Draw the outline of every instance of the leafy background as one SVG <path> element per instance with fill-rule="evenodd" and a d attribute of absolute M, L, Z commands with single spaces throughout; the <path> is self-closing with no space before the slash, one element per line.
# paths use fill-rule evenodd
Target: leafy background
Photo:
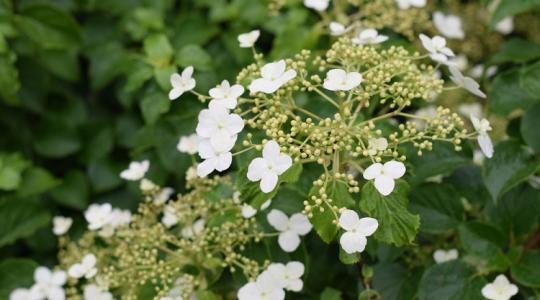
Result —
<path fill-rule="evenodd" d="M 167 98 L 170 74 L 190 65 L 194 65 L 198 91 L 206 91 L 225 78 L 233 80 L 240 69 L 252 61 L 251 50 L 238 48 L 237 34 L 260 28 L 263 34 L 257 46 L 270 60 L 290 56 L 302 49 L 324 49 L 329 43 L 315 13 L 304 8 L 300 0 L 288 1 L 278 15 L 269 14 L 267 1 L 238 0 L 0 0 L 0 251 L 0 299 L 6 299 L 11 289 L 30 283 L 33 270 L 37 264 L 55 265 L 57 240 L 51 231 L 51 218 L 57 214 L 75 218 L 73 238 L 86 228 L 81 212 L 92 202 L 111 202 L 113 206 L 135 209 L 140 198 L 136 184 L 122 182 L 118 174 L 132 160 L 149 159 L 152 163 L 150 179 L 182 192 L 184 173 L 193 160 L 175 150 L 179 137 L 193 132 L 201 105 L 193 96 L 187 95 L 172 103 Z M 508 272 L 520 286 L 520 299 L 537 299 L 540 289 L 540 233 L 538 229 L 540 210 L 539 183 L 530 182 L 540 165 L 540 46 L 527 36 L 513 34 L 490 56 L 483 59 L 484 64 L 499 65 L 499 74 L 482 82 L 489 95 L 487 106 L 491 117 L 500 121 L 503 127 L 493 158 L 480 167 L 472 163 L 471 151 L 455 153 L 443 147 L 410 161 L 415 174 L 406 180 L 411 184 L 395 195 L 399 204 L 407 206 L 415 214 L 405 217 L 420 220 L 420 234 L 411 247 L 394 247 L 370 241 L 366 263 L 375 267 L 371 285 L 387 299 L 481 299 L 478 290 L 498 272 Z M 326 245 L 314 233 L 308 237 L 302 256 L 308 263 L 309 271 L 303 296 L 307 299 L 356 299 L 363 288 L 361 266 L 345 266 L 338 262 L 339 251 L 336 245 Z M 289 213 L 301 209 L 301 201 L 291 203 L 291 198 L 306 199 L 310 183 L 309 168 L 300 178 L 300 188 L 285 188 L 276 195 L 274 204 Z M 538 15 L 539 0 L 502 0 L 492 22 L 511 15 Z M 463 259 L 439 265 L 431 262 L 432 250 L 457 246 Z M 445 174 L 442 183 L 425 182 L 428 177 Z M 369 197 L 370 190 L 365 188 L 361 197 Z M 365 203 L 361 210 L 377 209 Z M 341 254 L 341 260 L 352 259 Z"/>

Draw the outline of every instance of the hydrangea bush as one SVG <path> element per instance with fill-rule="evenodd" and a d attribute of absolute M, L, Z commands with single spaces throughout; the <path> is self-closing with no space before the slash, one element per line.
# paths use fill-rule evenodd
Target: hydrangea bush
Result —
<path fill-rule="evenodd" d="M 319 15 L 314 26 L 323 33 L 318 44 L 285 53 L 266 51 L 264 27 L 240 33 L 227 41 L 252 58 L 235 74 L 218 78 L 199 77 L 202 55 L 193 49 L 179 55 L 181 70 L 169 65 L 162 53 L 173 52 L 164 35 L 153 35 L 144 43 L 157 83 L 165 89 L 143 105 L 145 118 L 159 118 L 164 107 L 174 110 L 179 123 L 184 117 L 191 123 L 169 148 L 188 162 L 177 174 L 184 186 L 169 186 L 156 171 L 156 158 L 133 151 L 133 160 L 116 173 L 138 198 L 135 210 L 127 209 L 112 199 L 89 204 L 80 215 L 83 220 L 59 214 L 52 219 L 52 231 L 58 240 L 57 262 L 48 261 L 37 268 L 34 263 L 13 259 L 0 263 L 0 270 L 15 274 L 3 280 L 5 297 L 10 300 L 207 299 L 271 300 L 292 299 L 472 299 L 506 300 L 540 298 L 540 231 L 540 181 L 535 175 L 540 169 L 537 126 L 539 54 L 520 47 L 529 42 L 509 40 L 493 58 L 466 55 L 476 62 L 504 69 L 491 83 L 483 85 L 473 77 L 489 78 L 500 71 L 484 67 L 475 75 L 460 63 L 461 48 L 452 48 L 452 40 L 467 40 L 468 35 L 458 13 L 439 11 L 453 4 L 416 0 L 346 1 L 306 0 L 293 4 L 279 0 L 267 4 L 276 19 L 295 10 Z M 513 31 L 513 15 L 531 9 L 500 0 L 477 8 L 488 12 L 485 26 L 505 36 Z M 24 159 L 7 155 L 2 161 L 23 167 Z M 505 123 L 506 112 L 519 117 Z M 519 72 L 518 85 L 508 77 Z M 495 127 L 508 127 L 504 137 Z M 161 141 L 150 132 L 141 136 Z M 487 111 L 499 115 L 488 118 Z"/>

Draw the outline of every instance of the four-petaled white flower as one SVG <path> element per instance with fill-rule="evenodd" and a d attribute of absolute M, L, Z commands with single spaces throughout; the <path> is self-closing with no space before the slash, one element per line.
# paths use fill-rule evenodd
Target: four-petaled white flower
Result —
<path fill-rule="evenodd" d="M 238 84 L 232 85 L 232 87 L 227 80 L 223 80 L 221 84 L 214 88 L 210 89 L 209 94 L 212 98 L 209 104 L 210 109 L 215 106 L 219 106 L 223 107 L 227 109 L 234 109 L 237 104 L 237 100 L 244 92 L 244 87 Z"/>
<path fill-rule="evenodd" d="M 113 216 L 112 211 L 112 207 L 108 202 L 103 204 L 93 204 L 88 207 L 84 214 L 85 218 L 89 224 L 88 225 L 88 229 L 93 230 L 97 230 L 102 228 L 111 222 Z"/>
<path fill-rule="evenodd" d="M 112 300 L 113 298 L 111 293 L 102 289 L 96 285 L 94 284 L 89 284 L 85 286 L 84 291 L 84 300 Z"/>
<path fill-rule="evenodd" d="M 258 30 L 254 30 L 249 32 L 241 34 L 238 36 L 238 40 L 241 48 L 249 48 L 253 46 L 258 39 L 260 35 L 260 31 Z"/>
<path fill-rule="evenodd" d="M 298 292 L 302 290 L 303 286 L 303 282 L 300 277 L 304 274 L 305 268 L 303 263 L 296 261 L 291 261 L 285 265 L 280 263 L 273 263 L 269 265 L 266 272 L 270 273 L 282 288 L 289 291 Z"/>
<path fill-rule="evenodd" d="M 374 180 L 374 186 L 382 195 L 386 196 L 390 194 L 394 189 L 395 185 L 395 180 L 401 178 L 405 174 L 406 170 L 404 163 L 392 160 L 385 163 L 384 165 L 380 163 L 375 163 L 370 166 L 364 171 L 363 175 L 364 179 L 369 180 Z"/>
<path fill-rule="evenodd" d="M 198 219 L 190 225 L 188 225 L 183 228 L 182 227 L 181 233 L 182 237 L 188 239 L 200 234 L 204 229 L 205 228 L 203 219 Z"/>
<path fill-rule="evenodd" d="M 518 293 L 518 287 L 510 282 L 504 274 L 499 274 L 492 283 L 489 283 L 484 286 L 481 291 L 484 297 L 490 300 L 508 300 Z"/>
<path fill-rule="evenodd" d="M 439 264 L 442 263 L 453 260 L 457 259 L 459 255 L 459 253 L 457 249 L 451 249 L 447 250 L 439 249 L 433 253 L 433 258 L 435 262 Z"/>
<path fill-rule="evenodd" d="M 96 263 L 96 256 L 92 254 L 88 254 L 83 257 L 82 261 L 71 266 L 68 271 L 69 276 L 76 278 L 81 278 L 83 277 L 87 279 L 94 277 L 97 273 L 97 268 L 95 267 Z"/>
<path fill-rule="evenodd" d="M 233 147 L 236 140 L 236 136 L 225 145 L 226 141 L 218 147 L 214 147 L 209 140 L 203 140 L 199 145 L 199 155 L 203 160 L 197 167 L 197 172 L 198 176 L 203 177 L 207 176 L 215 170 L 221 172 L 229 168 L 232 162 L 232 154 L 230 151 Z"/>
<path fill-rule="evenodd" d="M 425 6 L 427 2 L 427 0 L 396 0 L 397 3 L 400 9 L 408 9 L 411 7 L 413 7 L 420 8 Z"/>
<path fill-rule="evenodd" d="M 382 137 L 380 138 L 370 138 L 368 141 L 368 148 L 367 153 L 372 156 L 376 155 L 379 151 L 383 151 L 387 149 L 388 145 L 387 139 Z"/>
<path fill-rule="evenodd" d="M 71 226 L 73 222 L 72 218 L 60 216 L 57 216 L 53 218 L 53 233 L 58 236 L 63 235 L 68 231 Z"/>
<path fill-rule="evenodd" d="M 509 16 L 510 17 L 507 17 L 498 22 L 495 27 L 495 30 L 502 34 L 506 35 L 512 33 L 514 26 L 513 17 Z"/>
<path fill-rule="evenodd" d="M 319 11 L 324 11 L 328 8 L 330 0 L 304 0 L 304 5 L 309 8 Z"/>
<path fill-rule="evenodd" d="M 125 210 L 114 208 L 110 213 L 109 222 L 102 226 L 98 234 L 103 237 L 110 237 L 114 235 L 116 228 L 129 225 L 131 221 L 131 213 L 129 210 Z"/>
<path fill-rule="evenodd" d="M 184 93 L 193 89 L 196 85 L 196 81 L 192 77 L 194 70 L 192 66 L 188 66 L 188 67 L 184 69 L 180 75 L 177 73 L 171 74 L 170 81 L 172 88 L 168 95 L 170 100 L 174 100 L 180 97 Z"/>
<path fill-rule="evenodd" d="M 240 288 L 238 292 L 238 300 L 282 300 L 285 298 L 285 294 L 284 290 L 280 286 L 276 279 L 268 272 L 262 272 L 257 278 L 255 282 L 249 282 Z"/>
<path fill-rule="evenodd" d="M 346 232 L 340 237 L 340 244 L 344 251 L 349 254 L 359 252 L 363 252 L 367 243 L 367 237 L 372 235 L 378 229 L 378 222 L 375 218 L 366 217 L 360 219 L 357 213 L 352 210 L 345 209 L 341 213 L 339 220 L 339 224 Z"/>
<path fill-rule="evenodd" d="M 473 79 L 470 77 L 464 76 L 458 69 L 453 66 L 449 66 L 449 69 L 451 74 L 450 78 L 453 82 L 459 86 L 464 88 L 471 93 L 482 98 L 484 98 L 487 96 L 479 89 L 480 85 Z"/>
<path fill-rule="evenodd" d="M 442 35 L 448 38 L 461 39 L 465 38 L 465 34 L 462 28 L 462 24 L 461 19 L 457 16 L 451 14 L 445 15 L 441 12 L 435 12 L 433 15 L 433 21 L 436 28 Z"/>
<path fill-rule="evenodd" d="M 487 132 L 492 130 L 489 121 L 485 118 L 480 120 L 475 116 L 471 114 L 470 118 L 474 128 L 478 133 L 477 141 L 482 151 L 486 157 L 491 158 L 494 152 L 493 145 L 491 139 L 487 133 Z"/>
<path fill-rule="evenodd" d="M 347 72 L 341 69 L 332 69 L 327 72 L 326 77 L 323 84 L 323 87 L 328 90 L 335 91 L 348 91 L 358 86 L 362 81 L 362 75 L 357 72 Z"/>
<path fill-rule="evenodd" d="M 149 168 L 150 164 L 148 160 L 138 162 L 136 161 L 130 163 L 128 169 L 125 170 L 120 173 L 120 177 L 126 180 L 132 181 L 136 181 L 142 179 L 145 175 Z"/>
<path fill-rule="evenodd" d="M 65 299 L 65 292 L 62 286 L 66 283 L 67 279 L 66 273 L 63 271 L 55 271 L 53 272 L 46 267 L 38 267 L 34 273 L 34 279 L 35 283 L 31 290 L 34 295 L 39 295 L 39 297 L 35 299 L 61 300 Z"/>
<path fill-rule="evenodd" d="M 446 39 L 440 36 L 435 36 L 431 38 L 421 33 L 419 37 L 420 37 L 423 47 L 430 53 L 430 57 L 435 61 L 442 63 L 447 63 L 449 58 L 455 56 L 452 50 L 446 46 Z"/>
<path fill-rule="evenodd" d="M 236 141 L 236 135 L 241 132 L 244 126 L 244 122 L 241 117 L 236 114 L 230 114 L 228 110 L 222 107 L 214 107 L 202 110 L 199 114 L 198 118 L 199 122 L 196 128 L 196 132 L 200 137 L 209 139 L 212 146 L 217 151 L 222 151 L 230 146 L 231 142 Z M 199 152 L 201 148 L 201 145 L 199 145 Z"/>
<path fill-rule="evenodd" d="M 281 60 L 276 62 L 265 64 L 261 69 L 261 74 L 262 78 L 255 79 L 249 86 L 250 92 L 254 93 L 258 92 L 269 93 L 273 93 L 279 89 L 282 86 L 292 79 L 296 77 L 297 74 L 295 70 L 290 69 L 286 71 L 286 64 L 284 60 Z"/>
<path fill-rule="evenodd" d="M 280 232 L 278 239 L 278 243 L 283 250 L 287 252 L 292 252 L 297 249 L 300 243 L 300 236 L 303 236 L 311 232 L 312 226 L 308 219 L 304 214 L 300 213 L 293 214 L 290 218 L 284 213 L 281 211 L 273 208 L 267 216 L 267 219 L 270 225 Z"/>
<path fill-rule="evenodd" d="M 190 154 L 196 154 L 198 150 L 198 146 L 200 141 L 200 137 L 196 134 L 192 134 L 188 136 L 181 136 L 179 141 L 177 145 L 177 150 L 180 152 Z"/>
<path fill-rule="evenodd" d="M 342 35 L 352 29 L 352 27 L 347 27 L 344 25 L 338 22 L 332 21 L 334 22 L 330 22 L 329 27 L 329 28 L 331 35 L 335 36 L 339 36 Z"/>
<path fill-rule="evenodd" d="M 268 141 L 263 149 L 263 156 L 253 159 L 248 166 L 247 178 L 251 181 L 260 181 L 260 188 L 265 193 L 271 192 L 276 186 L 278 182 L 278 177 L 292 166 L 292 158 L 285 154 L 280 153 L 280 148 L 276 141 Z"/>
<path fill-rule="evenodd" d="M 384 42 L 388 40 L 388 36 L 379 34 L 377 30 L 373 29 L 369 28 L 371 29 L 366 29 L 362 31 L 355 37 L 351 40 L 353 44 L 361 45 L 372 44 L 378 44 Z"/>

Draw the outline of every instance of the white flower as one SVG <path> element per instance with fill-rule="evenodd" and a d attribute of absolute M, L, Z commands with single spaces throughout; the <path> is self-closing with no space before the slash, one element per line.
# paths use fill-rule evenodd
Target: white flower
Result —
<path fill-rule="evenodd" d="M 169 228 L 175 225 L 179 222 L 179 220 L 176 213 L 176 209 L 171 205 L 166 205 L 164 208 L 163 212 L 164 212 L 161 222 L 168 228 Z"/>
<path fill-rule="evenodd" d="M 198 119 L 198 124 L 196 130 L 197 134 L 201 137 L 210 139 L 210 142 L 216 150 L 223 150 L 229 146 L 230 146 L 232 140 L 236 140 L 236 135 L 241 132 L 244 126 L 244 122 L 241 117 L 236 114 L 230 114 L 228 110 L 222 107 L 210 107 L 212 108 L 202 110 L 199 114 Z M 199 152 L 201 146 L 199 144 Z"/>
<path fill-rule="evenodd" d="M 242 216 L 247 219 L 253 217 L 257 212 L 257 210 L 253 207 L 248 204 L 244 203 L 242 206 L 241 211 Z"/>
<path fill-rule="evenodd" d="M 333 22 L 330 22 L 329 27 L 331 35 L 336 36 L 338 36 L 342 35 L 347 32 L 351 29 L 351 27 L 347 27 L 344 25 L 338 22 Z"/>
<path fill-rule="evenodd" d="M 462 39 L 466 36 L 462 28 L 462 24 L 461 20 L 458 16 L 450 14 L 446 15 L 440 12 L 435 12 L 433 15 L 433 21 L 436 28 L 442 35 L 448 38 Z"/>
<path fill-rule="evenodd" d="M 376 155 L 379 151 L 383 151 L 387 149 L 388 145 L 387 139 L 385 138 L 370 138 L 368 141 L 368 151 L 367 149 L 368 154 L 372 156 Z"/>
<path fill-rule="evenodd" d="M 495 278 L 494 282 L 486 284 L 481 291 L 484 297 L 490 300 L 509 300 L 510 298 L 518 293 L 518 287 L 510 282 L 505 275 L 501 274 Z"/>
<path fill-rule="evenodd" d="M 469 77 L 464 76 L 458 69 L 452 66 L 448 66 L 451 74 L 450 79 L 459 86 L 464 88 L 473 94 L 480 97 L 484 98 L 487 96 L 479 89 L 480 85 L 473 79 Z"/>
<path fill-rule="evenodd" d="M 433 253 L 433 258 L 435 262 L 439 264 L 442 263 L 453 260 L 457 259 L 459 254 L 457 249 L 453 249 L 445 250 L 439 249 Z"/>
<path fill-rule="evenodd" d="M 432 38 L 420 33 L 420 37 L 423 47 L 430 53 L 430 57 L 435 61 L 442 63 L 447 63 L 449 57 L 455 56 L 452 50 L 446 47 L 446 41 L 443 37 L 439 36 L 435 36 Z"/>
<path fill-rule="evenodd" d="M 489 121 L 486 119 L 479 119 L 475 116 L 471 114 L 470 118 L 474 128 L 478 133 L 477 141 L 482 151 L 486 157 L 491 158 L 494 151 L 492 142 L 487 132 L 492 130 Z"/>
<path fill-rule="evenodd" d="M 151 180 L 144 178 L 140 181 L 139 186 L 140 190 L 143 192 L 150 192 L 153 190 L 158 188 Z"/>
<path fill-rule="evenodd" d="M 363 175 L 364 179 L 369 180 L 374 180 L 375 187 L 382 195 L 386 196 L 390 194 L 394 189 L 395 185 L 395 179 L 401 178 L 405 174 L 406 170 L 404 163 L 392 160 L 385 163 L 384 165 L 380 163 L 375 163 L 370 166 L 364 171 Z"/>
<path fill-rule="evenodd" d="M 110 237 L 114 235 L 116 228 L 123 226 L 128 226 L 131 221 L 131 212 L 128 210 L 123 210 L 116 208 L 110 211 L 109 221 L 102 226 L 98 234 L 103 237 Z"/>
<path fill-rule="evenodd" d="M 103 290 L 96 285 L 94 284 L 90 284 L 85 286 L 84 291 L 84 300 L 112 300 L 113 298 L 111 293 L 107 291 Z"/>
<path fill-rule="evenodd" d="M 498 22 L 495 27 L 495 30 L 502 34 L 506 35 L 512 33 L 514 26 L 513 17 L 509 16 L 510 17 L 507 17 Z"/>
<path fill-rule="evenodd" d="M 200 137 L 196 134 L 192 134 L 188 136 L 184 136 L 180 137 L 179 143 L 177 145 L 177 150 L 180 152 L 184 153 L 193 154 L 197 153 L 200 140 Z"/>
<path fill-rule="evenodd" d="M 149 168 L 150 164 L 148 160 L 146 160 L 139 162 L 135 161 L 130 163 L 128 169 L 125 170 L 120 173 L 120 177 L 126 180 L 132 181 L 136 181 L 139 180 L 144 177 Z"/>
<path fill-rule="evenodd" d="M 257 278 L 255 282 L 249 282 L 240 288 L 238 292 L 238 300 L 283 300 L 285 297 L 285 293 L 283 289 L 279 285 L 279 284 L 269 272 L 262 272 Z"/>
<path fill-rule="evenodd" d="M 18 288 L 14 290 L 10 293 L 10 295 L 9 300 L 41 300 L 43 299 L 43 295 L 41 295 L 37 289 L 33 288 L 29 289 L 23 288 Z"/>
<path fill-rule="evenodd" d="M 323 84 L 323 87 L 328 90 L 335 91 L 347 91 L 352 89 L 358 86 L 362 81 L 362 75 L 357 72 L 347 72 L 341 69 L 332 69 L 327 72 L 326 77 Z"/>
<path fill-rule="evenodd" d="M 244 92 L 244 87 L 238 84 L 231 86 L 227 80 L 223 80 L 221 84 L 214 88 L 210 89 L 209 94 L 212 98 L 209 104 L 210 109 L 214 106 L 220 106 L 229 109 L 234 109 L 237 104 L 237 100 Z"/>
<path fill-rule="evenodd" d="M 188 66 L 188 67 L 184 69 L 180 75 L 177 73 L 171 74 L 170 81 L 172 88 L 168 95 L 170 100 L 174 100 L 181 96 L 184 93 L 193 89 L 196 85 L 196 81 L 192 78 L 193 70 L 194 70 L 192 66 Z"/>
<path fill-rule="evenodd" d="M 292 252 L 297 249 L 300 243 L 300 236 L 303 236 L 311 232 L 312 226 L 308 219 L 304 214 L 300 213 L 293 214 L 289 219 L 286 214 L 278 210 L 274 209 L 267 215 L 267 219 L 270 225 L 280 232 L 278 239 L 278 243 L 283 250 L 287 252 Z"/>
<path fill-rule="evenodd" d="M 236 136 L 234 136 L 234 140 L 229 141 L 228 145 L 224 144 L 222 149 L 217 148 L 212 146 L 210 140 L 203 140 L 199 145 L 199 156 L 204 159 L 197 167 L 197 172 L 198 176 L 203 177 L 208 175 L 215 170 L 220 172 L 225 170 L 229 168 L 232 162 L 232 154 L 230 151 L 234 145 L 234 143 L 236 140 Z"/>
<path fill-rule="evenodd" d="M 95 255 L 91 254 L 87 254 L 82 259 L 81 263 L 77 263 L 71 266 L 68 271 L 69 276 L 76 278 L 81 278 L 83 277 L 87 279 L 94 277 L 97 273 L 97 268 L 95 267 L 96 263 L 96 259 Z"/>
<path fill-rule="evenodd" d="M 353 44 L 361 45 L 370 44 L 378 44 L 388 40 L 388 36 L 378 34 L 378 31 L 375 29 L 366 29 L 362 31 L 356 36 L 356 37 L 351 40 Z"/>
<path fill-rule="evenodd" d="M 485 68 L 484 65 L 480 64 L 478 64 L 473 67 L 469 73 L 472 77 L 477 78 L 478 78 L 482 77 Z M 498 70 L 498 67 L 496 66 L 491 66 L 487 68 L 486 72 L 486 76 L 489 77 L 490 77 L 496 74 Z"/>
<path fill-rule="evenodd" d="M 258 92 L 269 93 L 273 93 L 279 89 L 282 86 L 292 79 L 296 77 L 297 74 L 295 70 L 290 69 L 286 71 L 286 64 L 284 60 L 281 60 L 276 62 L 265 64 L 261 69 L 261 74 L 262 78 L 255 79 L 249 86 L 250 92 L 254 93 Z"/>
<path fill-rule="evenodd" d="M 67 279 L 66 273 L 63 271 L 58 271 L 52 272 L 48 268 L 44 267 L 38 267 L 34 273 L 34 277 L 35 283 L 32 289 L 32 294 L 38 294 L 42 297 L 36 299 L 63 300 L 65 299 L 65 292 L 62 286 L 66 283 Z"/>
<path fill-rule="evenodd" d="M 200 234 L 204 229 L 204 220 L 202 219 L 198 219 L 193 224 L 183 227 L 181 233 L 182 237 L 188 239 Z"/>
<path fill-rule="evenodd" d="M 319 11 L 324 11 L 328 8 L 330 0 L 304 0 L 304 5 L 309 8 Z"/>
<path fill-rule="evenodd" d="M 303 287 L 303 282 L 300 277 L 304 274 L 305 268 L 303 263 L 295 261 L 291 261 L 285 265 L 280 263 L 273 263 L 268 266 L 267 272 L 273 276 L 280 286 L 286 290 L 297 292 L 301 291 Z"/>
<path fill-rule="evenodd" d="M 241 34 L 238 36 L 238 40 L 241 48 L 249 48 L 253 46 L 258 39 L 260 35 L 260 31 L 258 30 L 254 30 L 249 32 Z"/>
<path fill-rule="evenodd" d="M 278 182 L 278 176 L 282 174 L 293 165 L 291 157 L 285 154 L 281 154 L 279 145 L 274 141 L 268 141 L 264 147 L 262 157 L 258 157 L 251 161 L 248 167 L 247 177 L 251 182 L 260 181 L 261 190 L 265 193 L 271 192 L 276 186 Z"/>
<path fill-rule="evenodd" d="M 112 213 L 112 207 L 109 203 L 102 204 L 91 204 L 84 214 L 86 219 L 88 223 L 88 229 L 93 230 L 97 230 L 101 228 L 110 223 L 113 216 Z"/>
<path fill-rule="evenodd" d="M 339 220 L 339 224 L 346 232 L 340 237 L 340 244 L 344 251 L 349 254 L 359 252 L 363 252 L 367 243 L 366 237 L 371 235 L 378 229 L 378 222 L 376 219 L 367 217 L 360 219 L 357 213 L 352 210 L 345 209 L 341 213 Z"/>
<path fill-rule="evenodd" d="M 174 191 L 175 190 L 170 187 L 165 187 L 161 189 L 160 193 L 154 196 L 153 199 L 152 199 L 155 204 L 162 204 L 166 202 L 174 192 Z"/>
<path fill-rule="evenodd" d="M 68 217 L 57 216 L 53 218 L 53 232 L 54 234 L 59 236 L 65 234 L 70 228 L 73 222 L 73 219 Z"/>
<path fill-rule="evenodd" d="M 420 8 L 425 6 L 427 2 L 427 0 L 396 0 L 397 3 L 400 9 L 408 9 L 411 7 L 415 7 Z"/>
<path fill-rule="evenodd" d="M 483 113 L 483 108 L 481 104 L 479 103 L 463 103 L 465 104 L 460 104 L 458 107 L 458 112 L 463 116 L 468 116 L 472 115 L 481 117 Z"/>

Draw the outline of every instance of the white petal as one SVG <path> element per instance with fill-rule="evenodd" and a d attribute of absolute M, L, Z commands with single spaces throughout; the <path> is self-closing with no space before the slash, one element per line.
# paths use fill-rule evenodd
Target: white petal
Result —
<path fill-rule="evenodd" d="M 289 219 L 286 214 L 281 211 L 273 208 L 267 216 L 267 220 L 271 226 L 272 226 L 277 230 L 283 232 L 281 231 L 286 231 L 289 223 Z"/>
<path fill-rule="evenodd" d="M 272 140 L 266 143 L 263 149 L 263 157 L 268 160 L 273 160 L 273 159 L 278 157 L 280 153 L 280 148 L 277 142 L 276 142 Z"/>
<path fill-rule="evenodd" d="M 275 171 L 276 171 L 279 176 L 289 169 L 292 165 L 292 158 L 289 156 L 285 154 L 280 154 L 276 160 L 274 162 Z"/>
<path fill-rule="evenodd" d="M 217 161 L 216 170 L 220 172 L 227 170 L 231 165 L 232 163 L 232 153 L 230 152 L 220 154 L 217 158 Z"/>
<path fill-rule="evenodd" d="M 382 195 L 386 196 L 390 194 L 394 189 L 395 185 L 395 181 L 391 177 L 384 175 L 379 175 L 379 176 L 375 178 L 374 184 L 376 188 Z"/>
<path fill-rule="evenodd" d="M 293 279 L 289 280 L 287 285 L 286 288 L 287 290 L 295 292 L 300 292 L 303 288 L 303 281 L 300 279 Z"/>
<path fill-rule="evenodd" d="M 406 170 L 405 166 L 402 162 L 394 161 L 389 161 L 384 164 L 383 169 L 383 174 L 390 177 L 391 178 L 396 179 L 400 178 L 405 174 Z"/>
<path fill-rule="evenodd" d="M 262 192 L 264 193 L 268 193 L 272 192 L 277 185 L 278 181 L 278 177 L 275 173 L 265 172 L 267 173 L 263 173 L 260 183 L 260 187 Z"/>
<path fill-rule="evenodd" d="M 352 210 L 346 209 L 347 210 L 343 210 L 341 214 L 339 220 L 339 226 L 347 231 L 350 231 L 355 229 L 359 226 L 360 222 L 359 216 L 356 212 Z"/>
<path fill-rule="evenodd" d="M 340 244 L 343 249 L 346 253 L 351 254 L 357 252 L 363 252 L 367 243 L 367 239 L 362 235 L 358 233 L 346 232 L 341 236 L 340 240 Z"/>
<path fill-rule="evenodd" d="M 364 179 L 369 180 L 375 179 L 376 177 L 380 175 L 383 168 L 383 165 L 380 163 L 375 163 L 371 165 L 364 171 L 363 175 Z"/>
<path fill-rule="evenodd" d="M 205 177 L 211 173 L 216 169 L 217 161 L 215 158 L 211 158 L 203 161 L 197 166 L 197 175 L 200 177 Z"/>
<path fill-rule="evenodd" d="M 290 225 L 292 231 L 299 235 L 304 235 L 308 234 L 311 230 L 312 226 L 308 218 L 302 213 L 296 213 L 291 216 L 289 222 L 289 227 Z"/>
<path fill-rule="evenodd" d="M 174 100 L 181 96 L 184 92 L 184 89 L 180 88 L 175 88 L 171 89 L 168 95 L 168 96 L 170 100 Z"/>
<path fill-rule="evenodd" d="M 480 134 L 477 139 L 480 147 L 485 156 L 489 158 L 492 158 L 494 151 L 493 145 L 491 140 L 489 136 L 486 134 Z"/>
<path fill-rule="evenodd" d="M 286 267 L 288 276 L 292 278 L 299 278 L 303 275 L 305 271 L 305 267 L 303 263 L 296 261 L 292 261 L 288 263 L 287 263 Z"/>
<path fill-rule="evenodd" d="M 365 236 L 370 236 L 377 230 L 378 226 L 378 222 L 375 218 L 366 217 L 359 220 L 359 224 L 356 230 Z"/>
<path fill-rule="evenodd" d="M 296 250 L 300 243 L 300 239 L 298 235 L 295 233 L 291 231 L 287 231 L 281 233 L 278 238 L 278 242 L 281 248 L 286 252 L 292 252 Z"/>
<path fill-rule="evenodd" d="M 44 267 L 38 267 L 34 272 L 34 278 L 35 282 L 42 283 L 47 283 L 51 280 L 52 274 L 50 270 L 48 268 Z"/>
<path fill-rule="evenodd" d="M 248 167 L 247 178 L 251 181 L 259 181 L 267 170 L 267 163 L 264 159 L 259 157 L 260 158 L 256 158 L 251 161 Z"/>

